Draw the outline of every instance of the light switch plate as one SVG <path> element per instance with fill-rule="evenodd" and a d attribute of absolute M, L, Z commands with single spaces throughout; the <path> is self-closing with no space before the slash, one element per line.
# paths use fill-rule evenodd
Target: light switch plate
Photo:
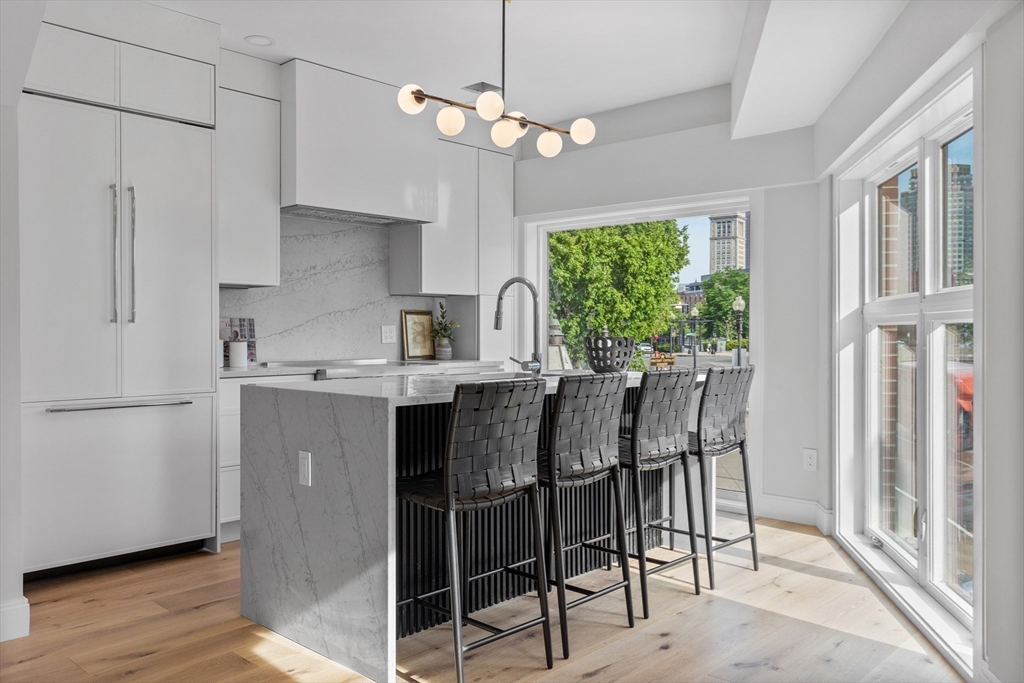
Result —
<path fill-rule="evenodd" d="M 803 469 L 806 471 L 816 472 L 818 470 L 817 461 L 817 449 L 805 448 L 803 450 Z"/>
<path fill-rule="evenodd" d="M 312 471 L 311 452 L 303 451 L 299 451 L 299 481 L 300 485 L 311 486 Z"/>
<path fill-rule="evenodd" d="M 397 343 L 397 333 L 395 325 L 383 325 L 381 328 L 381 343 L 386 344 Z"/>

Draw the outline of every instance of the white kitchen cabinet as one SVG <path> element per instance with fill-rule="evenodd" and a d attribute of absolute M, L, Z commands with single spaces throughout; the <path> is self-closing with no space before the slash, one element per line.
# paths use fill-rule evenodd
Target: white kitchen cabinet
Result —
<path fill-rule="evenodd" d="M 438 222 L 416 226 L 390 228 L 389 286 L 391 295 L 471 295 L 477 292 L 477 262 L 479 207 L 479 164 L 477 148 L 446 141 L 438 141 Z"/>
<path fill-rule="evenodd" d="M 25 571 L 32 571 L 214 536 L 215 474 L 214 436 L 215 396 L 210 395 L 166 397 L 165 401 L 189 401 L 181 404 L 143 406 L 151 401 L 115 401 L 48 405 L 24 404 L 22 414 Z M 80 412 L 47 412 L 47 408 L 68 409 L 105 406 Z"/>
<path fill-rule="evenodd" d="M 43 23 L 40 27 L 24 88 L 30 91 L 48 93 L 74 99 L 115 106 L 119 105 L 119 42 L 50 24 Z"/>
<path fill-rule="evenodd" d="M 496 296 L 502 284 L 513 275 L 513 213 L 514 161 L 512 156 L 480 149 L 479 154 L 479 227 L 478 252 L 479 294 Z"/>
<path fill-rule="evenodd" d="M 476 148 L 438 140 L 438 221 L 430 224 L 390 228 L 390 291 L 392 295 L 449 294 L 475 294 L 477 290 L 476 264 L 477 250 L 477 189 L 478 161 Z"/>
<path fill-rule="evenodd" d="M 438 219 L 436 145 L 436 129 L 431 111 L 412 117 L 401 111 L 396 102 L 397 89 L 393 86 L 303 61 L 294 60 L 282 66 L 282 207 L 310 207 L 393 219 L 399 222 L 434 222 Z"/>
<path fill-rule="evenodd" d="M 212 125 L 215 119 L 215 82 L 213 65 L 128 44 L 122 43 L 120 47 L 120 106 L 126 109 L 150 113 L 173 119 Z"/>
<path fill-rule="evenodd" d="M 22 393 L 24 401 L 33 401 L 115 397 L 120 395 L 120 322 L 125 312 L 119 301 L 119 219 L 116 199 L 119 174 L 120 114 L 112 110 L 42 97 L 23 95 L 19 107 L 19 169 L 21 264 Z"/>
<path fill-rule="evenodd" d="M 152 114 L 162 117 L 213 126 L 215 119 L 215 84 L 214 65 L 50 24 L 42 24 L 25 84 L 26 90 Z"/>
<path fill-rule="evenodd" d="M 216 390 L 214 346 L 216 338 L 213 224 L 215 210 L 213 192 L 214 137 L 211 130 L 122 113 L 122 197 L 124 233 L 122 259 L 126 265 L 123 292 L 123 396 L 148 396 L 171 393 L 189 393 Z"/>
<path fill-rule="evenodd" d="M 218 122 L 217 139 L 218 237 L 218 275 L 221 286 L 277 286 L 280 280 L 280 102 L 219 87 L 217 98 Z"/>
<path fill-rule="evenodd" d="M 219 420 L 218 439 L 219 491 L 218 496 L 221 524 L 220 537 L 221 543 L 238 540 L 240 533 L 240 464 L 241 460 L 240 431 L 240 393 L 242 384 L 264 384 L 307 381 L 313 381 L 314 374 L 300 375 L 264 376 L 248 378 L 227 378 L 219 380 Z"/>
<path fill-rule="evenodd" d="M 515 295 L 511 289 L 504 299 L 503 309 L 504 313 L 502 330 L 493 330 L 493 323 L 497 300 L 497 295 L 461 296 L 446 297 L 446 305 L 450 313 L 458 319 L 460 326 L 455 332 L 453 344 L 453 360 L 473 360 L 502 362 L 510 369 L 509 357 L 513 355 Z"/>

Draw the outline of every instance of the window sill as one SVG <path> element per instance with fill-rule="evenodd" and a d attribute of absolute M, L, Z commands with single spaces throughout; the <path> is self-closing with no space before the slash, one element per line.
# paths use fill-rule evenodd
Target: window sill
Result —
<path fill-rule="evenodd" d="M 867 574 L 966 680 L 973 680 L 973 634 L 921 586 L 917 583 L 891 558 L 873 545 L 867 537 L 861 534 L 846 536 L 837 534 L 835 538 Z"/>

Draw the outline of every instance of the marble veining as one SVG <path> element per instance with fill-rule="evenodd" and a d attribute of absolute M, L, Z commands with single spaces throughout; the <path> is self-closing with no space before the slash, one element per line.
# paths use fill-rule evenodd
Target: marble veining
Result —
<path fill-rule="evenodd" d="M 282 360 L 375 357 L 399 359 L 402 344 L 380 344 L 380 325 L 401 325 L 400 311 L 404 309 L 433 309 L 433 297 L 389 296 L 389 242 L 387 228 L 358 226 L 281 216 L 281 284 L 277 287 L 220 290 L 220 315 L 228 317 L 252 317 L 256 322 L 258 356 L 261 362 Z"/>
<path fill-rule="evenodd" d="M 242 387 L 241 538 L 242 615 L 377 681 L 391 680 L 395 667 L 394 526 L 395 522 L 393 409 L 386 400 L 309 392 L 284 392 L 268 386 Z M 312 487 L 298 484 L 298 451 L 312 452 Z"/>

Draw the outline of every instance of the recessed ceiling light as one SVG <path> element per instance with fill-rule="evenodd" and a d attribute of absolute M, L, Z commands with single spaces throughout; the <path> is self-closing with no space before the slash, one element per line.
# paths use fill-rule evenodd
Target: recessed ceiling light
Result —
<path fill-rule="evenodd" d="M 275 41 L 270 37 L 262 35 L 251 35 L 244 38 L 245 42 L 255 46 L 265 47 L 274 45 Z"/>

